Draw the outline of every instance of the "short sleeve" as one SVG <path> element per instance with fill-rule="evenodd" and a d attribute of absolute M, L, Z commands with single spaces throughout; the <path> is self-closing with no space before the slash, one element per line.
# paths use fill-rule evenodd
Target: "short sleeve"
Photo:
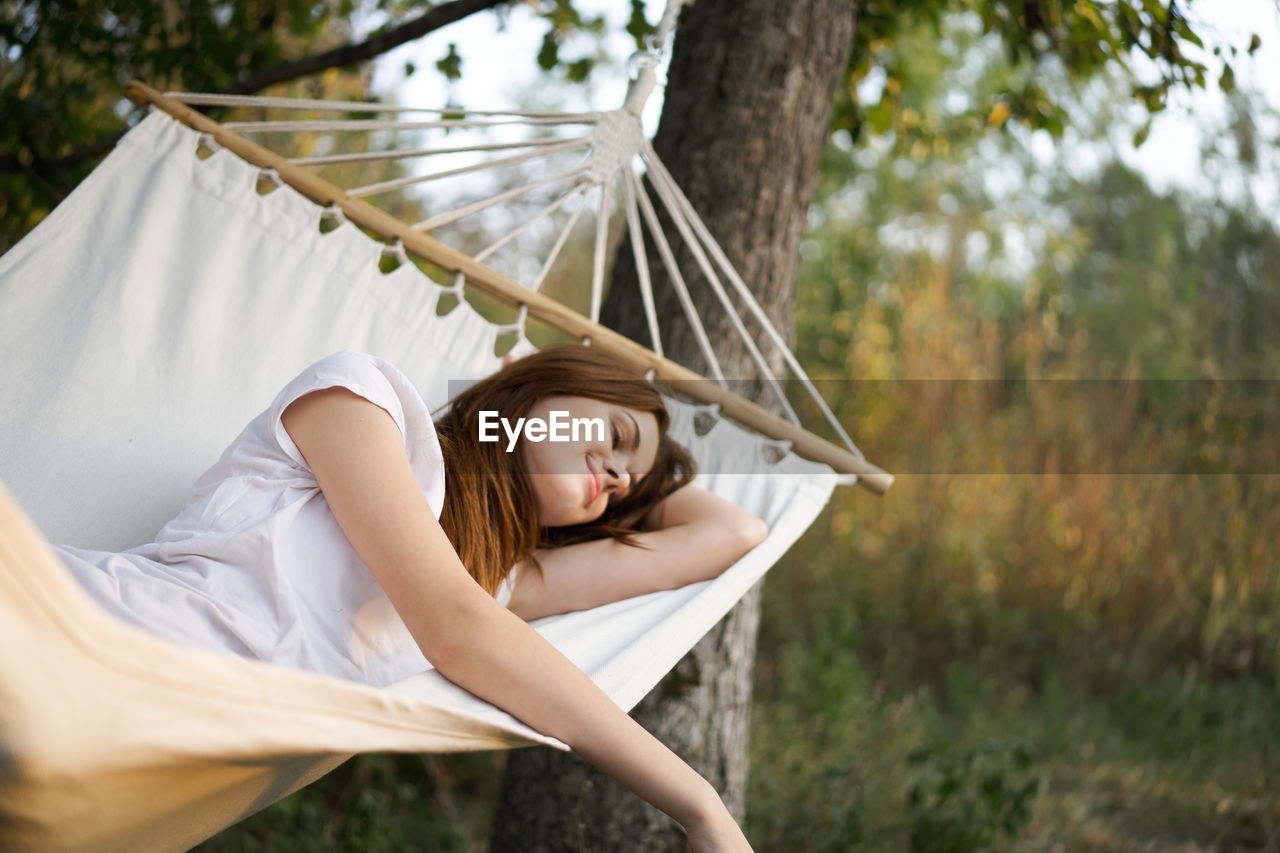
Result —
<path fill-rule="evenodd" d="M 362 352 L 344 351 L 329 356 L 311 365 L 286 385 L 272 404 L 268 415 L 273 437 L 281 451 L 299 468 L 307 469 L 306 462 L 282 423 L 282 414 L 294 401 L 314 391 L 339 387 L 344 388 L 378 406 L 391 416 L 404 439 L 406 452 L 417 479 L 438 519 L 443 504 L 444 484 L 443 457 L 429 412 L 420 394 L 403 373 L 384 360 Z"/>

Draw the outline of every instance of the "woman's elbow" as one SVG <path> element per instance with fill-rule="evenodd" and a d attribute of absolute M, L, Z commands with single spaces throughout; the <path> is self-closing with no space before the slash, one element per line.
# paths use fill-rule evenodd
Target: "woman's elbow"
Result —
<path fill-rule="evenodd" d="M 738 544 L 741 549 L 739 556 L 743 555 L 763 542 L 769 534 L 768 526 L 764 521 L 753 515 L 744 511 L 735 526 Z"/>
<path fill-rule="evenodd" d="M 417 625 L 406 622 L 424 656 L 442 675 L 453 680 L 460 672 L 489 665 L 492 658 L 503 654 L 492 640 L 502 634 L 504 613 L 497 613 L 483 601 L 463 600 L 435 612 L 430 620 L 419 620 Z"/>
<path fill-rule="evenodd" d="M 723 535 L 722 556 L 712 577 L 716 576 L 735 563 L 767 538 L 769 530 L 764 521 L 744 511 L 735 513 L 731 518 L 724 519 L 720 529 Z"/>

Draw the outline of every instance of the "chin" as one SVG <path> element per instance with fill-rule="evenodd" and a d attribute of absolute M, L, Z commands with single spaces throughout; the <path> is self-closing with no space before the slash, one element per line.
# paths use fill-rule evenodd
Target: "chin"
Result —
<path fill-rule="evenodd" d="M 543 527 L 570 527 L 585 524 L 596 521 L 604 515 L 605 508 L 596 509 L 589 506 L 580 506 L 575 509 L 555 514 L 549 521 L 539 520 Z"/>

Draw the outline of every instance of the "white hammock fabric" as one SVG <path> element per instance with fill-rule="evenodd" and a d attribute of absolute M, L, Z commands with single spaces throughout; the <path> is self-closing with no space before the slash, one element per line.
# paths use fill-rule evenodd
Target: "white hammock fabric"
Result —
<path fill-rule="evenodd" d="M 698 375 L 665 360 L 645 243 L 649 243 L 676 296 L 711 377 L 724 391 L 727 382 L 690 290 L 699 277 L 719 304 L 786 420 L 776 417 L 726 392 L 716 395 L 704 386 L 696 396 L 716 401 L 742 423 L 797 447 L 806 457 L 830 464 L 852 481 L 881 494 L 892 484 L 893 476 L 871 464 L 858 449 L 643 134 L 640 111 L 657 83 L 654 54 L 640 53 L 631 58 L 639 61 L 622 108 L 588 113 L 456 111 L 402 105 L 189 93 L 161 94 L 134 80 L 125 92 L 138 103 L 151 104 L 208 133 L 209 144 L 227 144 L 277 182 L 282 178 L 314 199 L 324 200 L 399 248 L 405 245 L 453 270 L 461 256 L 489 266 L 473 270 L 474 283 L 522 306 L 560 330 L 568 330 L 560 306 L 548 313 L 528 291 L 538 292 L 580 219 L 594 218 L 590 305 L 584 308 L 591 322 L 568 322 L 576 335 L 611 334 L 598 326 L 612 218 L 622 220 L 629 238 L 654 359 L 641 359 L 664 379 L 693 379 Z M 381 150 L 286 158 L 233 132 L 289 134 L 299 131 L 332 133 L 368 142 L 377 131 L 409 132 L 412 142 Z M 439 243 L 439 231 L 507 203 L 536 207 L 552 199 L 522 222 L 492 223 L 501 236 L 480 251 L 462 248 L 456 235 Z M 409 226 L 363 203 L 363 198 L 465 175 L 467 188 L 457 196 L 438 186 L 416 201 L 430 208 L 428 218 Z M 347 174 L 344 189 L 300 166 L 422 158 L 405 177 L 368 183 Z M 559 235 L 549 248 L 516 251 L 521 269 L 534 257 L 543 257 L 540 271 L 508 271 L 505 279 L 493 256 L 536 226 L 552 227 Z M 189 104 L 249 108 L 254 114 L 365 113 L 367 118 L 256 120 L 217 124 L 190 109 Z M 780 379 L 790 375 L 844 447 L 827 442 L 805 428 Z M 459 146 L 440 139 L 424 149 L 417 132 L 459 129 L 517 131 L 502 142 Z M 676 235 L 693 259 L 682 270 L 673 251 Z M 440 117 L 429 121 L 377 118 L 382 114 L 416 114 Z M 527 165 L 533 173 L 499 178 L 505 166 Z M 463 161 L 440 161 L 436 157 L 467 153 Z M 335 138 L 327 135 L 316 142 L 330 148 Z M 670 225 L 662 226 L 659 207 Z"/>
<path fill-rule="evenodd" d="M 318 358 L 343 348 L 369 351 L 401 367 L 433 408 L 447 401 L 450 379 L 477 379 L 499 367 L 494 343 L 503 332 L 463 302 L 442 318 L 435 311 L 443 289 L 407 263 L 387 275 L 377 269 L 384 247 L 348 225 L 320 234 L 321 209 L 287 186 L 258 195 L 259 170 L 224 150 L 200 161 L 197 133 L 157 111 L 127 135 L 102 165 L 38 228 L 0 260 L 0 475 L 47 540 L 97 549 L 121 549 L 146 541 L 177 508 L 194 479 L 291 376 Z M 549 741 L 430 671 L 384 690 L 171 645 L 110 619 L 87 600 L 15 504 L 0 499 L 0 849 L 179 849 L 190 846 L 332 768 L 351 752 L 491 749 Z M 700 483 L 769 522 L 770 538 L 714 581 L 540 621 L 535 626 L 628 710 L 715 624 L 807 527 L 826 502 L 838 478 L 828 467 L 787 454 L 775 463 L 777 445 L 721 420 L 704 436 L 695 435 L 696 406 L 672 402 L 673 431 L 700 462 Z"/>

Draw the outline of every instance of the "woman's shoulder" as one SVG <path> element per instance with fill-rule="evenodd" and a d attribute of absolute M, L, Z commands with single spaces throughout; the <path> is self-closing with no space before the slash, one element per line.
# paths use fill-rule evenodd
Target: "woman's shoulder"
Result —
<path fill-rule="evenodd" d="M 357 350 L 342 350 L 330 354 L 314 362 L 298 374 L 293 383 L 312 381 L 322 382 L 335 379 L 372 380 L 371 384 L 381 384 L 377 377 L 381 377 L 392 384 L 405 386 L 404 390 L 417 394 L 411 383 L 400 368 L 380 356 Z"/>
<path fill-rule="evenodd" d="M 402 431 L 406 432 L 406 419 L 425 416 L 429 422 L 426 404 L 419 392 L 401 370 L 387 360 L 366 352 L 343 350 L 324 357 L 311 364 L 291 380 L 278 395 L 272 408 L 280 413 L 298 399 L 314 391 L 338 387 L 345 388 L 387 410 Z"/>
<path fill-rule="evenodd" d="M 276 439 L 285 453 L 299 463 L 306 465 L 283 426 L 282 415 L 291 404 L 311 392 L 333 388 L 343 388 L 380 407 L 390 415 L 402 434 L 411 466 L 437 514 L 443 494 L 443 456 L 429 410 L 420 392 L 402 371 L 386 359 L 366 352 L 343 350 L 321 358 L 306 368 L 284 387 L 272 405 L 268 417 Z"/>

